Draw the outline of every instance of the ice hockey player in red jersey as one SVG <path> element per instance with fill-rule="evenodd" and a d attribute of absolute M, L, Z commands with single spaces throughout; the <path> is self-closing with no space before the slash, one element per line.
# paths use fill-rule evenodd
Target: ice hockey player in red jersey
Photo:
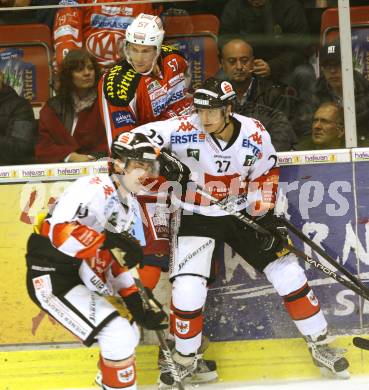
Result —
<path fill-rule="evenodd" d="M 143 303 L 128 269 L 139 264 L 143 256 L 140 244 L 130 233 L 137 211 L 136 199 L 131 195 L 141 190 L 143 180 L 158 173 L 157 153 L 144 135 L 131 133 L 120 136 L 112 145 L 112 162 L 109 174 L 84 177 L 77 180 L 62 194 L 54 208 L 41 225 L 40 234 L 32 233 L 28 241 L 26 258 L 27 262 L 27 286 L 29 295 L 35 303 L 88 346 L 97 341 L 100 349 L 99 367 L 102 373 L 102 385 L 105 390 L 115 389 L 136 390 L 135 349 L 139 340 L 139 334 L 136 323 L 148 329 L 163 329 L 167 326 L 166 316 L 159 305 L 147 308 Z M 135 322 L 131 322 L 121 316 L 104 296 L 121 296 L 132 315 Z"/>
<path fill-rule="evenodd" d="M 187 70 L 187 64 L 184 58 L 175 48 L 168 46 L 162 46 L 164 32 L 160 18 L 146 14 L 140 14 L 127 29 L 124 50 L 127 58 L 115 66 L 104 76 L 100 83 L 99 94 L 102 115 L 106 127 L 108 142 L 119 133 L 130 131 L 137 126 L 149 122 L 181 114 L 192 106 L 192 99 L 186 98 L 186 85 L 185 74 Z M 146 221 L 144 225 L 146 241 L 145 252 L 145 265 L 140 271 L 140 276 L 146 287 L 154 288 L 160 276 L 160 268 L 167 269 L 168 239 L 168 214 L 164 215 L 154 197 L 139 198 Z"/>
<path fill-rule="evenodd" d="M 186 97 L 186 85 L 185 74 L 187 70 L 187 64 L 185 59 L 174 47 L 162 45 L 165 33 L 160 18 L 156 16 L 145 14 L 140 14 L 127 29 L 124 50 L 126 59 L 116 65 L 104 76 L 100 91 L 101 103 L 106 126 L 109 126 L 113 138 L 119 133 L 130 130 L 139 125 L 182 114 L 191 106 L 192 101 Z"/>
<path fill-rule="evenodd" d="M 172 309 L 171 328 L 174 332 L 175 342 L 173 357 L 185 377 L 195 371 L 201 341 L 203 322 L 203 310 L 207 294 L 207 284 L 213 277 L 212 256 L 216 243 L 225 242 L 257 270 L 265 274 L 283 300 L 287 311 L 306 341 L 314 363 L 324 371 L 339 377 L 348 377 L 348 362 L 342 354 L 328 345 L 326 320 L 318 300 L 309 285 L 303 269 L 298 263 L 296 256 L 283 248 L 288 236 L 286 227 L 274 214 L 274 206 L 279 177 L 276 154 L 268 133 L 259 121 L 232 112 L 232 103 L 236 95 L 230 83 L 210 77 L 194 95 L 194 103 L 197 113 L 186 117 L 151 123 L 137 128 L 133 131 L 145 134 L 161 149 L 160 158 L 161 174 L 173 183 L 179 198 L 182 193 L 177 182 L 184 186 L 188 181 L 187 189 L 180 201 L 180 208 L 173 222 L 178 234 L 173 238 L 173 255 L 170 272 L 172 284 Z M 262 235 L 247 227 L 240 221 L 214 205 L 209 205 L 208 199 L 196 199 L 195 185 L 202 186 L 215 197 L 226 202 L 229 196 L 236 197 L 235 208 L 248 216 L 273 234 Z M 159 389 L 169 388 L 173 383 L 168 367 L 162 363 Z"/>
<path fill-rule="evenodd" d="M 163 7 L 149 3 L 143 4 L 119 4 L 95 5 L 96 1 L 90 0 L 62 0 L 61 3 L 72 6 L 59 9 L 55 17 L 53 36 L 57 64 L 60 64 L 68 51 L 74 49 L 84 48 L 95 57 L 101 67 L 109 67 L 113 65 L 122 58 L 123 51 L 123 44 L 125 36 L 125 31 L 139 13 L 147 13 L 155 15 L 159 15 Z M 72 7 L 79 4 L 91 4 L 90 6 L 84 7 Z M 112 3 L 112 0 L 99 0 L 98 3 Z"/>

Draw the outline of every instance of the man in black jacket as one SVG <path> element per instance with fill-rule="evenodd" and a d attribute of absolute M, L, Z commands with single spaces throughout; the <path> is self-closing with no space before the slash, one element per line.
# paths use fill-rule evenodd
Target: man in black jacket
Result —
<path fill-rule="evenodd" d="M 33 162 L 34 154 L 34 147 L 37 135 L 36 128 L 36 124 L 31 104 L 25 98 L 18 96 L 16 92 L 9 86 L 4 83 L 4 75 L 0 70 L 0 165 L 13 165 L 28 164 Z"/>
<path fill-rule="evenodd" d="M 241 37 L 247 40 L 253 48 L 255 53 L 254 72 L 259 77 L 268 78 L 291 85 L 297 90 L 297 94 L 302 94 L 315 78 L 314 70 L 308 62 L 310 51 L 310 40 L 309 29 L 303 5 L 297 0 L 229 0 L 222 13 L 220 33 L 220 41 L 223 43 L 235 37 Z"/>
<path fill-rule="evenodd" d="M 233 39 L 226 43 L 222 48 L 220 53 L 222 68 L 225 76 L 231 83 L 237 95 L 234 111 L 239 114 L 255 118 L 261 122 L 269 132 L 271 136 L 273 144 L 277 151 L 287 151 L 293 149 L 297 142 L 297 138 L 287 117 L 292 114 L 293 110 L 294 101 L 293 97 L 286 95 L 286 87 L 279 84 L 274 83 L 270 80 L 255 76 L 253 72 L 254 62 L 253 49 L 247 42 L 241 39 Z"/>

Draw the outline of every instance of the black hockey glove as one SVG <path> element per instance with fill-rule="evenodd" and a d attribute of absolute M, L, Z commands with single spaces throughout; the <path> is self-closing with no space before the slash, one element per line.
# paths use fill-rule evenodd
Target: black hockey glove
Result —
<path fill-rule="evenodd" d="M 256 231 L 256 237 L 262 250 L 265 251 L 277 252 L 281 251 L 288 242 L 288 232 L 287 228 L 281 219 L 276 216 L 271 212 L 269 212 L 261 217 L 256 219 L 255 222 L 270 232 L 270 234 L 263 234 Z"/>
<path fill-rule="evenodd" d="M 146 289 L 147 292 L 150 298 L 149 301 L 149 307 L 147 307 L 141 297 L 140 293 L 136 292 L 123 299 L 135 322 L 139 325 L 146 329 L 151 330 L 163 330 L 168 328 L 168 317 L 162 308 L 162 306 L 153 296 L 150 290 Z"/>
<path fill-rule="evenodd" d="M 160 164 L 160 175 L 165 177 L 169 181 L 175 181 L 179 182 L 182 186 L 186 185 L 190 180 L 191 172 L 189 168 L 176 157 L 172 153 L 172 152 L 167 149 L 163 148 L 160 153 L 158 160 Z"/>
<path fill-rule="evenodd" d="M 139 264 L 140 266 L 143 259 L 143 251 L 139 241 L 130 234 L 125 231 L 121 233 L 115 233 L 105 230 L 106 237 L 103 246 L 103 248 L 109 249 L 113 256 L 120 266 L 127 266 L 128 268 L 132 268 Z"/>

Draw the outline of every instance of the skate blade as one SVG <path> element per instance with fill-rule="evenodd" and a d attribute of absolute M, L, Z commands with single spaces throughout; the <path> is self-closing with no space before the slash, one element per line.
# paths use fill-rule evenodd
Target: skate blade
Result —
<path fill-rule="evenodd" d="M 212 371 L 212 372 L 201 373 L 195 374 L 197 373 L 192 374 L 190 381 L 191 384 L 195 384 L 212 383 L 217 381 L 218 379 L 218 374 L 216 371 Z"/>
<path fill-rule="evenodd" d="M 319 369 L 323 377 L 330 379 L 339 379 L 343 380 L 350 379 L 350 374 L 348 370 L 347 369 L 339 372 L 333 372 L 327 368 L 325 367 L 319 367 Z"/>

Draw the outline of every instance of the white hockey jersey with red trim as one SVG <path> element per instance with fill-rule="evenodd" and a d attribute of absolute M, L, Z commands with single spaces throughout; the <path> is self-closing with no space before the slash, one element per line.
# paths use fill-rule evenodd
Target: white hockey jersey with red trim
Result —
<path fill-rule="evenodd" d="M 67 5 L 80 4 L 91 4 L 91 6 L 78 8 L 72 7 L 61 8 L 56 14 L 55 18 L 53 35 L 57 65 L 59 65 L 66 54 L 70 50 L 84 47 L 94 56 L 102 67 L 107 67 L 112 65 L 121 58 L 123 43 L 127 26 L 130 25 L 135 17 L 142 12 L 156 15 L 160 14 L 161 9 L 150 4 L 102 5 L 95 5 L 93 0 L 64 0 L 61 2 Z M 99 0 L 99 3 L 111 3 L 111 0 Z"/>
<path fill-rule="evenodd" d="M 254 119 L 236 114 L 231 115 L 235 130 L 231 139 L 227 142 L 217 139 L 204 131 L 197 113 L 192 115 L 164 121 L 153 122 L 136 128 L 133 132 L 141 132 L 147 135 L 155 145 L 161 148 L 165 147 L 171 149 L 183 163 L 191 169 L 191 179 L 195 182 L 188 185 L 185 200 L 182 196 L 182 207 L 187 210 L 211 216 L 219 216 L 227 214 L 216 206 L 209 206 L 209 200 L 195 198 L 195 191 L 191 190 L 198 184 L 203 187 L 215 197 L 219 199 L 232 195 L 240 197 L 236 209 L 241 210 L 248 206 L 253 208 L 252 212 L 256 215 L 261 207 L 274 207 L 279 175 L 276 152 L 271 142 L 269 134 L 260 122 Z"/>
<path fill-rule="evenodd" d="M 47 220 L 50 225 L 48 235 L 53 245 L 59 250 L 67 255 L 79 258 L 84 259 L 96 256 L 96 252 L 102 244 L 105 238 L 104 229 L 113 229 L 117 232 L 128 231 L 131 229 L 138 209 L 136 201 L 130 194 L 125 199 L 125 204 L 121 203 L 117 192 L 113 183 L 107 174 L 98 175 L 80 178 L 70 185 L 58 200 L 52 212 L 52 215 Z"/>

